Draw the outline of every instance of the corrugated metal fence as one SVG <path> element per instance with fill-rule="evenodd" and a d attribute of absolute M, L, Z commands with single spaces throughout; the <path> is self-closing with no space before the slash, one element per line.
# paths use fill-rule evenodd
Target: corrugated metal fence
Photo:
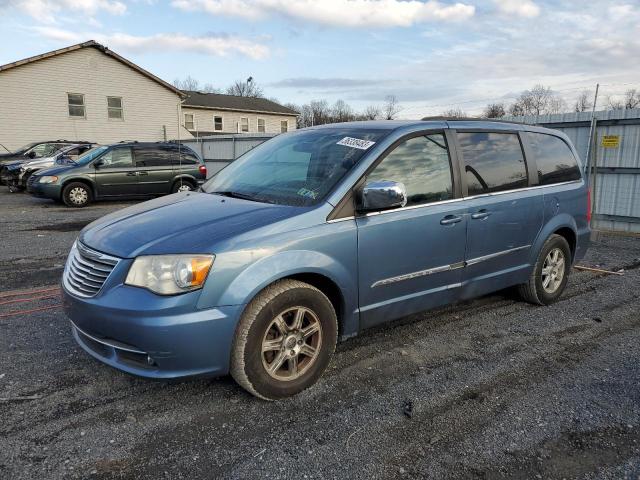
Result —
<path fill-rule="evenodd" d="M 274 137 L 276 134 L 230 134 L 205 137 L 192 140 L 186 140 L 181 143 L 188 146 L 199 154 L 203 158 L 207 164 L 208 175 L 210 176 L 216 173 L 238 157 L 267 140 Z"/>
<path fill-rule="evenodd" d="M 596 127 L 591 152 L 591 165 L 595 165 L 595 186 L 592 186 L 593 206 L 592 228 L 630 232 L 640 232 L 640 109 L 604 111 L 596 112 Z M 587 150 L 591 120 L 591 112 L 581 112 L 554 115 L 515 117 L 510 119 L 530 124 L 535 124 L 563 131 L 574 143 L 584 165 Z"/>

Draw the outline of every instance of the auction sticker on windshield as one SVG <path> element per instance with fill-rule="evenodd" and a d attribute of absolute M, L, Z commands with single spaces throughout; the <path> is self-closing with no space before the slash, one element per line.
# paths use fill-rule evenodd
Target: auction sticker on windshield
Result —
<path fill-rule="evenodd" d="M 363 150 L 370 148 L 376 142 L 356 138 L 350 137 L 344 137 L 343 139 L 337 142 L 337 144 Z"/>

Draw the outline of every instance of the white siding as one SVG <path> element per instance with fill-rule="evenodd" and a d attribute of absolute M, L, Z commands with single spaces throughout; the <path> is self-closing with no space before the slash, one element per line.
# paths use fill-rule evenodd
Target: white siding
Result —
<path fill-rule="evenodd" d="M 296 130 L 296 117 L 291 115 L 285 115 L 262 113 L 253 113 L 225 110 L 220 110 L 200 108 L 195 108 L 184 106 L 181 112 L 194 115 L 195 130 L 205 132 L 214 132 L 214 116 L 221 116 L 223 119 L 223 129 L 221 133 L 240 133 L 238 126 L 241 118 L 248 118 L 249 122 L 249 133 L 258 133 L 257 122 L 258 118 L 263 118 L 265 121 L 265 133 L 280 133 L 280 121 L 288 121 L 288 131 Z"/>
<path fill-rule="evenodd" d="M 105 143 L 111 143 L 123 140 L 156 141 L 163 140 L 165 127 L 167 139 L 177 139 L 180 99 L 177 94 L 131 68 L 93 48 L 89 47 L 62 54 L 0 72 L 0 143 L 11 149 L 32 141 L 56 139 L 83 140 Z M 86 118 L 71 118 L 68 113 L 67 92 L 84 94 Z M 107 114 L 107 96 L 123 97 L 124 120 L 109 120 Z M 180 138 L 191 138 L 190 134 L 181 127 Z"/>

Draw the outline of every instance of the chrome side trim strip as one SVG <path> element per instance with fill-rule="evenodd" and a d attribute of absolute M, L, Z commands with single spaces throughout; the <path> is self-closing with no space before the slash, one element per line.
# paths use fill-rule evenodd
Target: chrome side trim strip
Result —
<path fill-rule="evenodd" d="M 465 262 L 465 266 L 473 265 L 488 260 L 501 256 L 514 252 L 530 248 L 532 245 L 525 245 L 523 246 L 517 247 L 497 252 L 483 256 L 470 259 Z"/>
<path fill-rule="evenodd" d="M 412 279 L 453 270 L 464 267 L 464 262 L 456 262 L 458 263 L 436 267 L 419 271 L 388 278 L 386 279 L 380 280 L 372 284 L 371 288 L 373 288 Z"/>
<path fill-rule="evenodd" d="M 147 355 L 147 352 L 135 349 L 129 346 L 125 346 L 115 341 L 110 342 L 103 339 L 98 338 L 87 333 L 81 329 L 71 321 L 70 322 L 74 328 L 85 336 L 98 343 L 117 349 L 134 353 L 143 354 Z"/>
<path fill-rule="evenodd" d="M 458 262 L 453 264 L 435 267 L 410 273 L 388 278 L 377 281 L 372 284 L 371 288 L 387 285 L 403 281 L 417 278 L 433 274 L 445 272 L 469 266 L 514 252 L 527 249 L 531 247 L 531 245 L 526 245 L 509 249 L 464 261 Z"/>

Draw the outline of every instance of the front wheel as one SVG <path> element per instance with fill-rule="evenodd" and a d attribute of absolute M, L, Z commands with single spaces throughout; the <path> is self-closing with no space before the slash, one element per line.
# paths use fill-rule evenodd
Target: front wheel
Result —
<path fill-rule="evenodd" d="M 79 208 L 87 205 L 91 202 L 92 196 L 91 190 L 89 186 L 83 183 L 77 182 L 72 182 L 64 187 L 62 195 L 62 200 L 67 206 Z"/>
<path fill-rule="evenodd" d="M 235 381 L 252 394 L 266 400 L 276 400 L 294 395 L 313 385 L 325 370 L 335 349 L 337 338 L 337 317 L 332 304 L 322 292 L 309 284 L 294 280 L 281 280 L 266 288 L 249 303 L 238 325 L 233 345 L 230 371 Z"/>
<path fill-rule="evenodd" d="M 567 240 L 560 235 L 554 234 L 547 239 L 541 250 L 528 282 L 519 286 L 519 292 L 523 299 L 531 303 L 542 305 L 548 305 L 557 301 L 565 289 L 571 266 L 571 251 Z"/>

